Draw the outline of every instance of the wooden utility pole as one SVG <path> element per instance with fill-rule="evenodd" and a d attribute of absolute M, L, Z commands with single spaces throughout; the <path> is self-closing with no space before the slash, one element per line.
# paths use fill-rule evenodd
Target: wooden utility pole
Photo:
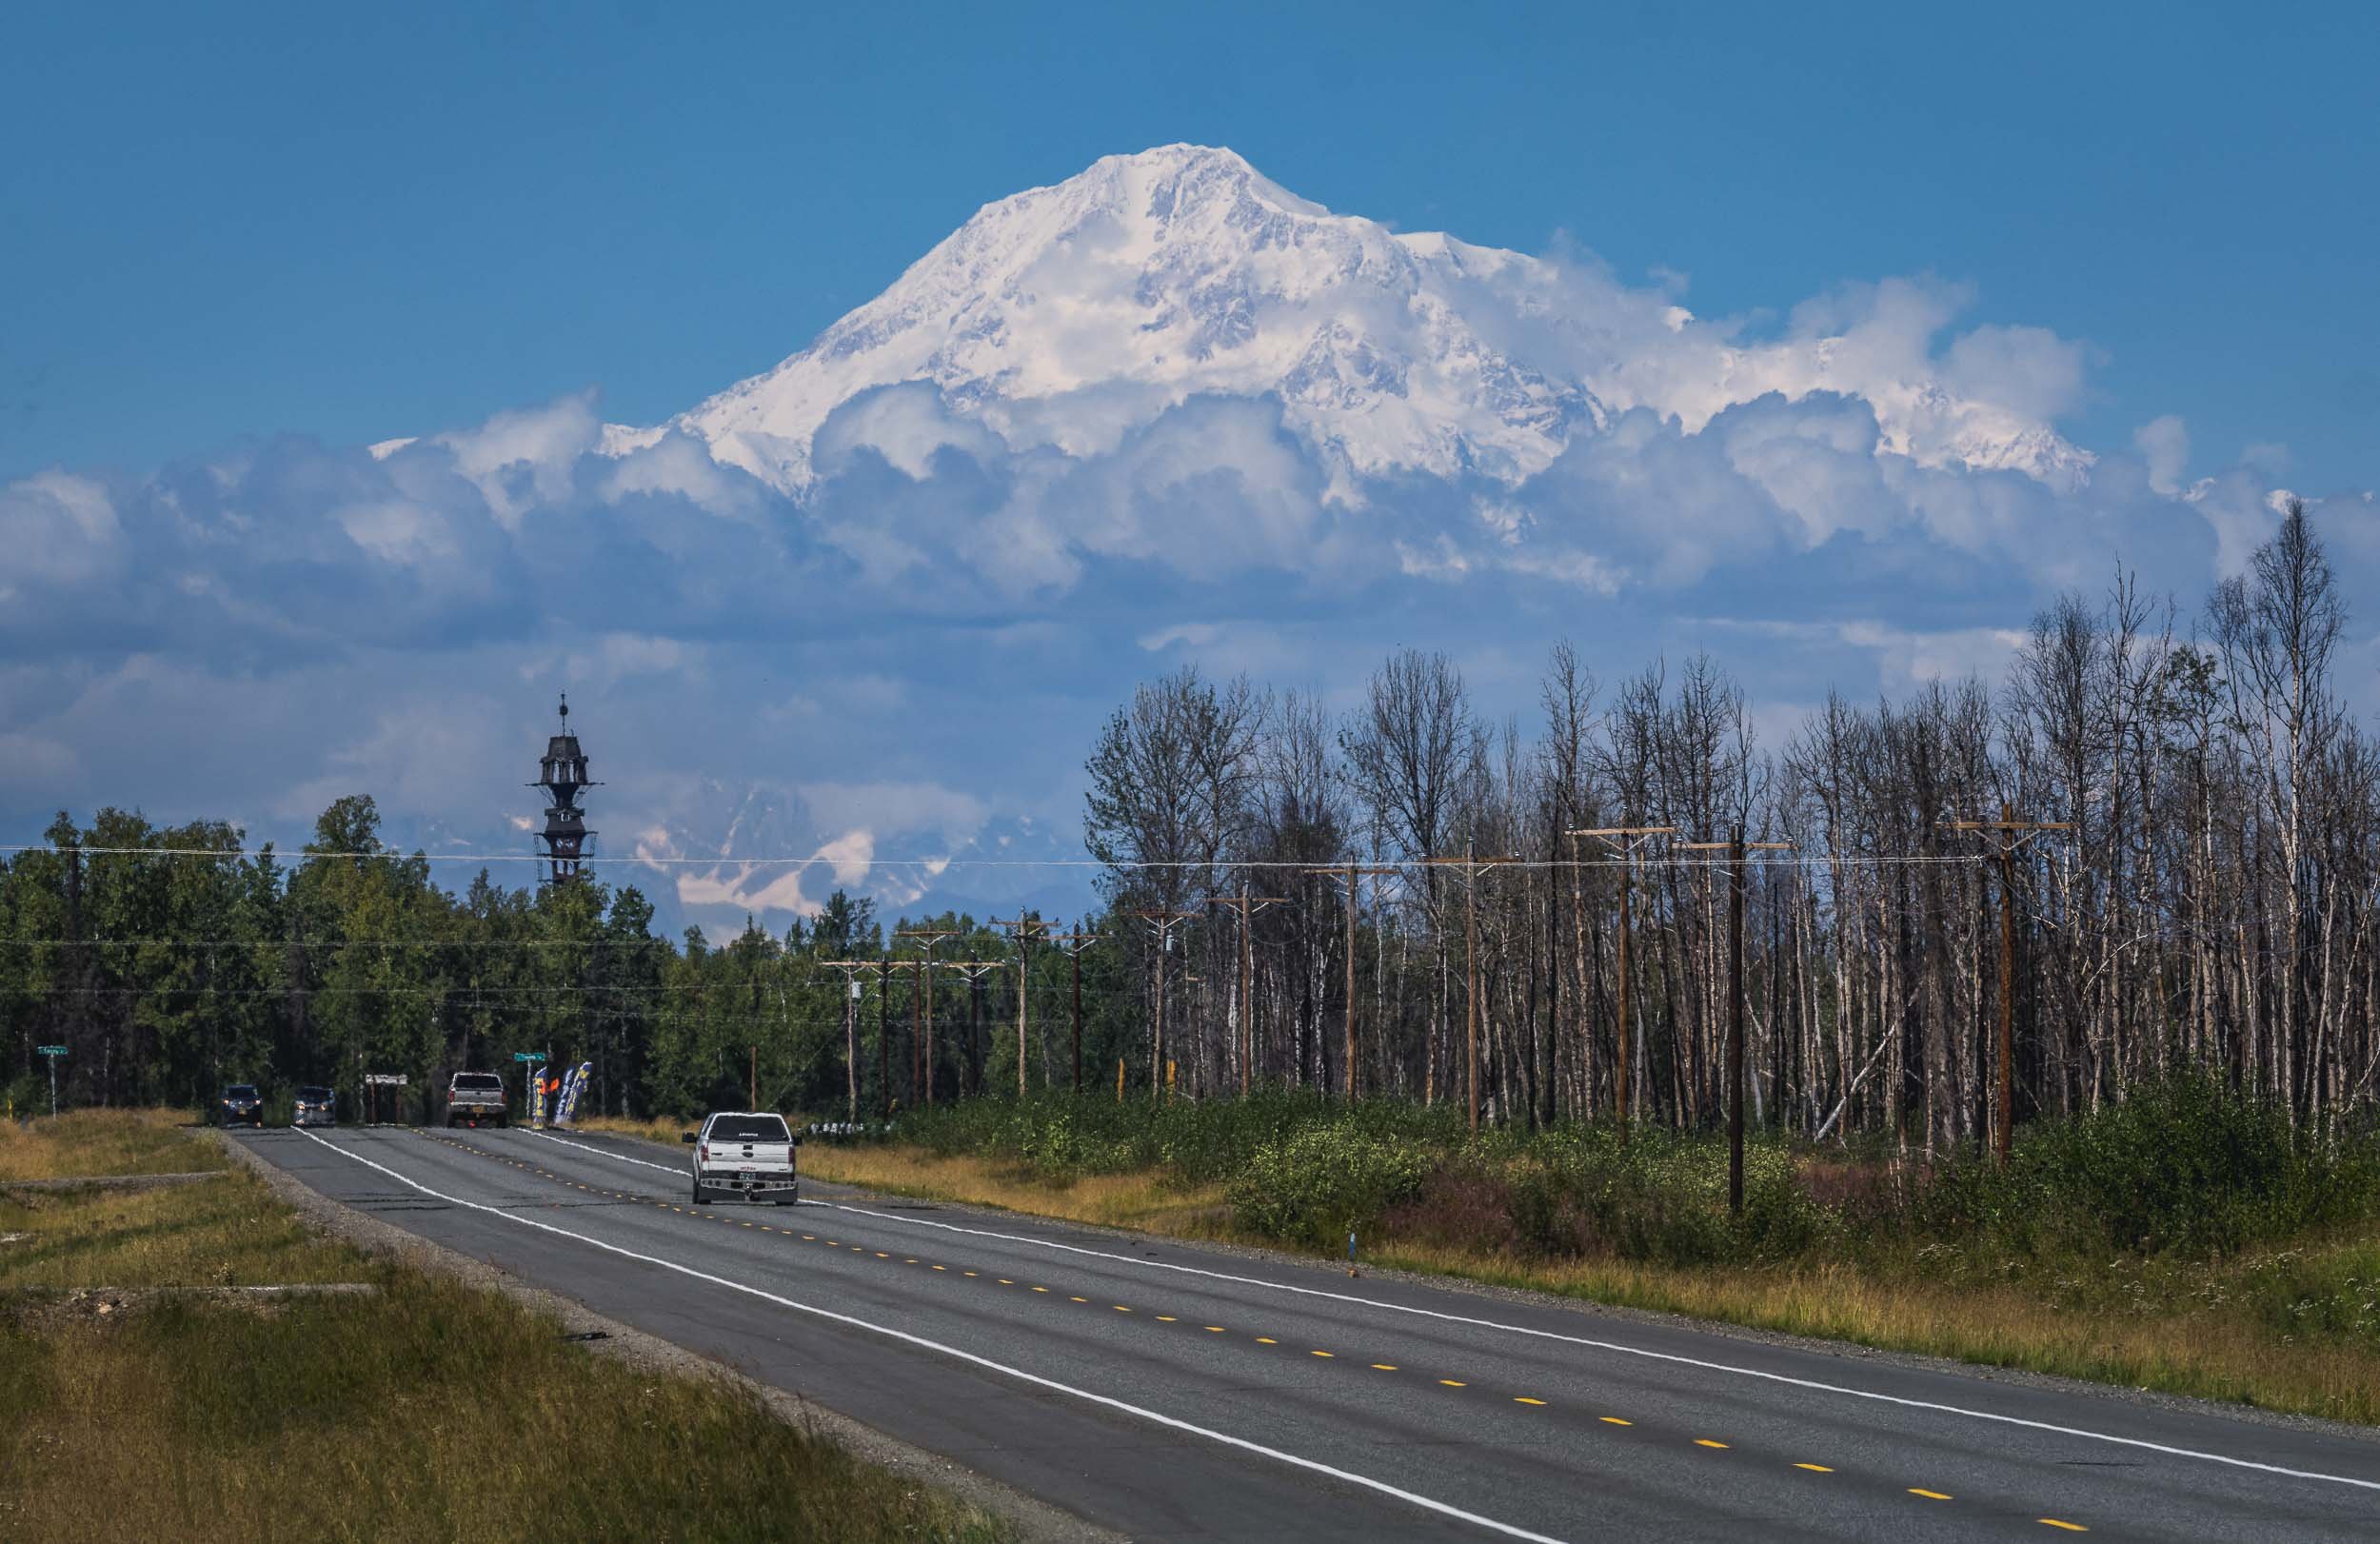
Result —
<path fill-rule="evenodd" d="M 849 1070 L 848 1118 L 855 1122 L 858 1090 L 856 1071 L 857 1052 L 857 1006 L 863 989 L 865 973 L 873 969 L 878 975 L 880 1098 L 883 1117 L 890 1118 L 893 1099 L 890 1068 L 887 1011 L 890 974 L 895 970 L 930 968 L 930 960 L 880 959 L 873 960 L 819 960 L 821 967 L 843 970 L 850 988 L 846 1003 L 847 1064 Z"/>
<path fill-rule="evenodd" d="M 1253 1066 L 1256 1055 L 1255 1017 L 1252 976 L 1252 916 L 1270 905 L 1287 903 L 1286 898 L 1251 897 L 1247 881 L 1243 878 L 1240 893 L 1236 896 L 1208 896 L 1205 904 L 1210 907 L 1220 905 L 1235 907 L 1239 911 L 1240 952 L 1240 1093 L 1244 1097 L 1251 1093 Z"/>
<path fill-rule="evenodd" d="M 1072 933 L 1064 935 L 1049 935 L 1047 941 L 1060 945 L 1070 960 L 1072 1007 L 1072 1075 L 1070 1089 L 1079 1095 L 1082 1087 L 1081 1037 L 1082 1026 L 1080 959 L 1083 951 L 1102 936 L 1097 933 Z"/>
<path fill-rule="evenodd" d="M 1156 991 L 1152 1027 L 1152 1099 L 1162 1094 L 1164 1087 L 1164 1050 L 1165 964 L 1174 927 L 1198 919 L 1203 913 L 1145 908 L 1130 914 L 1146 920 L 1157 941 Z"/>
<path fill-rule="evenodd" d="M 2014 860 L 2018 851 L 2041 832 L 2073 830 L 2073 823 L 2017 821 L 2013 803 L 2004 802 L 1999 821 L 1957 821 L 1946 822 L 1951 830 L 1987 833 L 1999 867 L 2001 916 L 2000 982 L 1996 1056 L 1996 1101 L 1993 1139 L 1994 1160 L 2003 1165 L 2008 1161 L 2013 1144 L 2013 1001 L 2014 986 Z"/>
<path fill-rule="evenodd" d="M 1571 830 L 1569 836 L 1600 841 L 1618 851 L 1621 868 L 1616 949 L 1616 1022 L 1614 1110 L 1619 1145 L 1626 1145 L 1631 1112 L 1630 1094 L 1632 1057 L 1630 1008 L 1631 957 L 1631 900 L 1635 853 L 1653 839 L 1675 835 L 1676 826 L 1624 826 Z"/>
<path fill-rule="evenodd" d="M 1009 929 L 1018 950 L 1018 1091 L 1020 1099 L 1026 1096 L 1026 1065 L 1027 990 L 1029 975 L 1029 952 L 1035 932 L 1047 933 L 1047 924 L 1040 920 L 1024 917 L 1021 909 L 1020 918 L 1012 920 L 990 919 L 995 924 Z"/>
<path fill-rule="evenodd" d="M 1728 842 L 1677 843 L 1677 851 L 1726 851 L 1731 871 L 1728 1059 L 1727 1074 L 1730 1153 L 1729 1201 L 1731 1216 L 1742 1215 L 1744 1182 L 1745 1005 L 1742 977 L 1745 855 L 1748 849 L 1790 850 L 1790 842 L 1746 842 L 1739 821 Z"/>
<path fill-rule="evenodd" d="M 824 967 L 841 969 L 845 977 L 847 988 L 845 995 L 846 1065 L 847 1081 L 846 1118 L 855 1122 L 858 1098 L 857 1054 L 857 1004 L 863 989 L 859 972 L 866 967 L 865 961 L 821 961 Z"/>
<path fill-rule="evenodd" d="M 1507 856 L 1480 859 L 1469 851 L 1461 858 L 1427 858 L 1420 861 L 1426 865 L 1458 868 L 1465 883 L 1466 903 L 1467 1092 L 1470 1130 L 1478 1131 L 1480 1110 L 1479 1077 L 1479 1022 L 1477 965 L 1478 943 L 1476 905 L 1478 879 L 1492 868 L 1519 861 L 1517 857 Z"/>
<path fill-rule="evenodd" d="M 1304 870 L 1309 874 L 1344 878 L 1347 888 L 1346 923 L 1346 944 L 1345 1059 L 1344 1074 L 1345 1097 L 1351 1105 L 1357 1098 L 1357 928 L 1360 876 L 1392 876 L 1399 871 L 1392 867 L 1359 867 L 1352 860 L 1341 867 L 1317 867 Z"/>
<path fill-rule="evenodd" d="M 923 1000 L 913 1045 L 913 1099 L 930 1109 L 933 1102 L 934 1049 L 932 1042 L 934 1020 L 932 1007 L 933 952 L 942 940 L 961 936 L 959 930 L 928 928 L 900 930 L 895 937 L 922 939 L 925 954 Z"/>

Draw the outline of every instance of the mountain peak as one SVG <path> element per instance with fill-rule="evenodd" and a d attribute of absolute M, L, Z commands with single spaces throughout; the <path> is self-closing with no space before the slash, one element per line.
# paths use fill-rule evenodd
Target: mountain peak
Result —
<path fill-rule="evenodd" d="M 1633 290 L 1512 251 L 1471 246 L 1440 233 L 1404 234 L 1298 197 L 1227 148 L 1176 144 L 1101 158 L 1070 179 L 988 203 L 873 300 L 834 324 L 805 349 L 672 421 L 719 458 L 794 494 L 814 481 L 819 431 L 840 406 L 880 388 L 921 383 L 1013 448 L 1053 448 L 1076 458 L 1102 453 L 1196 395 L 1277 401 L 1286 426 L 1316 450 L 1336 499 L 1360 504 L 1364 480 L 1404 474 L 1517 483 L 1546 468 L 1578 431 L 1604 429 L 1616 410 L 1644 406 L 1696 432 L 1723 407 L 1771 392 L 1843 391 L 1877 408 L 1883 448 L 1925 461 L 2079 472 L 2090 461 L 2045 427 L 1950 399 L 1923 378 L 1849 382 L 1829 366 L 1833 341 L 1800 339 L 1745 348 L 1652 289 Z M 658 430 L 611 433 L 614 451 L 651 443 Z M 893 457 L 916 476 L 923 461 Z"/>

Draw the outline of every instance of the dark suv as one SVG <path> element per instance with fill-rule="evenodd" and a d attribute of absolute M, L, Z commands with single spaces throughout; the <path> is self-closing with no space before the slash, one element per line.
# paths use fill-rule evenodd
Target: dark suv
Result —
<path fill-rule="evenodd" d="M 264 1101 L 257 1087 L 251 1084 L 233 1084 L 224 1088 L 218 1111 L 218 1122 L 225 1126 L 243 1123 L 261 1128 L 264 1123 Z"/>
<path fill-rule="evenodd" d="M 335 1092 L 327 1086 L 307 1085 L 298 1088 L 294 1107 L 293 1125 L 300 1127 L 314 1125 L 336 1125 Z"/>

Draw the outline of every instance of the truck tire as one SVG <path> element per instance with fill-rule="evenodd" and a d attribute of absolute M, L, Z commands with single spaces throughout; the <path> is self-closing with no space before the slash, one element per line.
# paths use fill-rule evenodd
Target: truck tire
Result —
<path fill-rule="evenodd" d="M 692 1199 L 691 1204 L 700 1205 L 704 1203 L 704 1190 L 698 1178 L 694 1183 L 692 1189 Z"/>

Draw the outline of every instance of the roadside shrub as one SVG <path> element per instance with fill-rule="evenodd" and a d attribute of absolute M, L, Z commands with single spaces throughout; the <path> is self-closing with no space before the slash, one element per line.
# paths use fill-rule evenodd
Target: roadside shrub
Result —
<path fill-rule="evenodd" d="M 1328 1249 L 1342 1245 L 1348 1232 L 1365 1232 L 1385 1210 L 1418 1194 L 1434 1166 L 1431 1156 L 1415 1144 L 1395 1138 L 1371 1138 L 1344 1128 L 1317 1127 L 1259 1148 L 1230 1179 L 1227 1194 L 1237 1224 L 1251 1231 L 1296 1243 Z"/>

